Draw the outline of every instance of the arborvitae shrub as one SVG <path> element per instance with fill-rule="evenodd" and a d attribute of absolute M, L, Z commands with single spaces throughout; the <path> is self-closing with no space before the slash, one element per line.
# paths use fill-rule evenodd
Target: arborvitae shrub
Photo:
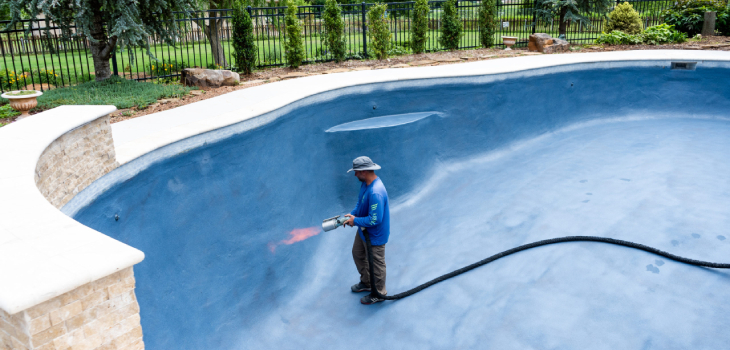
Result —
<path fill-rule="evenodd" d="M 494 37 L 497 27 L 497 5 L 496 0 L 482 0 L 479 10 L 480 41 L 483 47 L 488 48 L 494 46 Z"/>
<path fill-rule="evenodd" d="M 381 3 L 377 3 L 370 8 L 367 13 L 368 25 L 368 31 L 371 41 L 372 51 L 374 52 L 376 59 L 384 59 L 388 57 L 388 52 L 391 46 L 391 34 L 389 30 L 387 17 L 387 4 Z"/>
<path fill-rule="evenodd" d="M 338 5 L 336 0 L 326 0 L 325 4 L 324 13 L 321 15 L 324 20 L 326 35 L 326 43 L 330 51 L 336 62 L 340 62 L 345 59 L 346 49 L 346 44 L 343 36 L 344 30 L 344 24 L 340 8 Z"/>
<path fill-rule="evenodd" d="M 616 30 L 628 34 L 638 34 L 642 32 L 643 26 L 638 12 L 634 10 L 633 6 L 629 2 L 625 2 L 622 4 L 618 4 L 613 11 L 610 12 L 608 16 L 608 22 L 605 29 L 606 34 Z"/>
<path fill-rule="evenodd" d="M 414 54 L 424 53 L 426 48 L 426 43 L 428 39 L 428 16 L 430 12 L 430 8 L 427 0 L 416 0 L 414 7 L 411 31 L 411 40 L 410 45 Z"/>
<path fill-rule="evenodd" d="M 253 26 L 251 18 L 247 10 L 242 3 L 238 2 L 234 8 L 232 16 L 232 37 L 234 52 L 234 59 L 239 71 L 245 74 L 251 74 L 255 66 L 257 49 L 253 32 Z"/>
<path fill-rule="evenodd" d="M 287 7 L 285 16 L 286 34 L 287 38 L 285 43 L 286 57 L 288 65 L 293 68 L 297 68 L 301 65 L 305 58 L 305 50 L 302 37 L 302 26 L 300 21 L 297 16 L 297 11 L 298 7 L 293 3 L 290 3 Z"/>
<path fill-rule="evenodd" d="M 443 7 L 441 38 L 441 44 L 448 50 L 457 50 L 458 48 L 463 28 L 456 6 L 457 0 L 448 0 Z"/>

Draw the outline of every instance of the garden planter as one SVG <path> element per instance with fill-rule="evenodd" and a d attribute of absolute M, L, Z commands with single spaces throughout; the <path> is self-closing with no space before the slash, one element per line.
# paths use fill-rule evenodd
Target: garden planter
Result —
<path fill-rule="evenodd" d="M 511 48 L 510 47 L 515 44 L 518 39 L 518 37 L 504 36 L 503 37 L 502 35 L 503 43 L 506 47 L 505 50 L 511 50 Z"/>
<path fill-rule="evenodd" d="M 43 93 L 39 91 L 27 90 L 16 90 L 18 91 L 13 91 L 2 94 L 2 98 L 8 99 L 10 104 L 12 108 L 21 113 L 21 117 L 20 115 L 17 119 L 19 120 L 29 116 L 29 110 L 37 106 L 37 97 L 41 96 Z"/>

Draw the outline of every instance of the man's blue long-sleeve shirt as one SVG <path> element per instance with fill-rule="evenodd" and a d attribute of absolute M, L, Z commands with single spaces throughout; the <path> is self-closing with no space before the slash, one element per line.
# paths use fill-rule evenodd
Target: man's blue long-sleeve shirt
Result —
<path fill-rule="evenodd" d="M 354 224 L 361 228 L 367 228 L 373 246 L 379 246 L 387 243 L 390 234 L 389 217 L 389 208 L 387 192 L 380 178 L 376 178 L 369 186 L 364 182 L 362 183 L 357 203 L 355 207 L 349 215 L 355 215 Z M 365 240 L 360 229 L 358 229 L 358 233 L 363 240 Z"/>

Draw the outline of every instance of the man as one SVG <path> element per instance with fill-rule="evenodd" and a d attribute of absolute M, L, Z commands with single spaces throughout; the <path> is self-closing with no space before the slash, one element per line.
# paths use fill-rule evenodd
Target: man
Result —
<path fill-rule="evenodd" d="M 351 226 L 359 226 L 352 249 L 353 258 L 357 269 L 360 274 L 360 282 L 352 286 L 351 290 L 356 293 L 371 290 L 368 260 L 365 239 L 362 233 L 362 229 L 366 229 L 371 239 L 375 281 L 375 286 L 381 295 L 388 294 L 385 287 L 386 277 L 386 267 L 384 249 L 389 237 L 389 208 L 387 192 L 381 180 L 373 172 L 382 168 L 374 163 L 369 157 L 363 156 L 356 158 L 353 162 L 353 167 L 347 172 L 354 171 L 357 178 L 362 182 L 357 203 L 353 211 L 345 216 L 349 218 L 345 224 Z M 368 305 L 385 300 L 374 296 L 368 295 L 360 299 L 361 303 Z"/>

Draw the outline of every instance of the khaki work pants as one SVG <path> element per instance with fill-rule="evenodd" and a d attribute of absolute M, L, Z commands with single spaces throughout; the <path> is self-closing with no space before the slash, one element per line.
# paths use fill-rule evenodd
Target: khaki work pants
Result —
<path fill-rule="evenodd" d="M 370 286 L 370 278 L 368 260 L 366 246 L 366 244 L 356 232 L 352 252 L 353 258 L 357 269 L 360 274 L 361 281 L 365 286 Z M 385 244 L 378 246 L 372 246 L 372 252 L 374 263 L 374 268 L 375 282 L 378 292 L 384 295 L 388 292 L 385 290 L 386 278 L 385 249 Z"/>

